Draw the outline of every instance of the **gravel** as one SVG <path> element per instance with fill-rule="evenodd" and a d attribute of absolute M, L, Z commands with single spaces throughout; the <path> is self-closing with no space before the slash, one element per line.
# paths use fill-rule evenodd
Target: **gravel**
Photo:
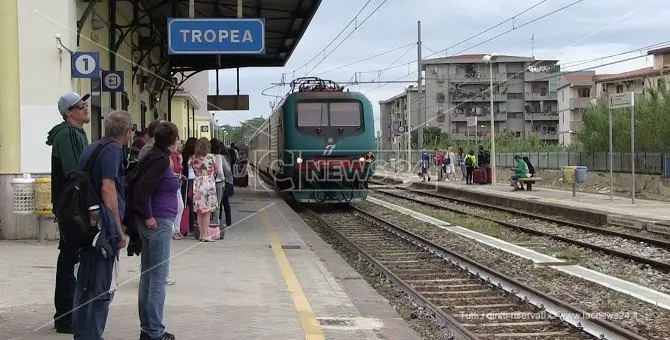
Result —
<path fill-rule="evenodd" d="M 427 312 L 424 308 L 418 305 L 402 291 L 393 285 L 393 283 L 385 279 L 376 269 L 352 252 L 339 241 L 336 237 L 332 236 L 310 215 L 306 213 L 298 212 L 303 220 L 343 257 L 348 264 L 352 266 L 375 290 L 387 299 L 389 303 L 403 319 L 407 321 L 410 325 L 423 339 L 432 340 L 436 340 L 449 339 L 450 332 L 448 328 L 438 324 L 438 321 L 433 317 L 432 313 Z"/>
<path fill-rule="evenodd" d="M 627 295 L 609 289 L 597 284 L 562 273 L 551 268 L 541 267 L 536 267 L 530 260 L 526 260 L 458 235 L 448 232 L 395 211 L 365 201 L 356 206 L 373 213 L 425 237 L 446 248 L 468 257 L 533 287 L 591 313 L 613 313 L 607 315 L 611 321 L 650 339 L 670 339 L 670 329 L 667 325 L 670 318 L 670 311 L 652 305 Z M 509 230 L 505 234 L 513 235 Z M 406 207 L 413 208 L 407 203 Z"/>
<path fill-rule="evenodd" d="M 430 216 L 450 222 L 549 255 L 563 259 L 603 273 L 623 279 L 666 293 L 670 293 L 670 273 L 658 270 L 649 266 L 594 250 L 551 239 L 550 237 L 532 235 L 482 219 L 471 216 L 466 216 L 444 210 L 440 210 L 420 204 L 382 194 L 376 194 L 378 198 L 388 202 L 403 206 Z M 438 203 L 442 206 L 453 208 L 480 216 L 487 216 L 518 225 L 581 241 L 664 262 L 670 262 L 670 252 L 665 249 L 644 243 L 625 239 L 615 236 L 611 236 L 567 226 L 562 226 L 549 222 L 524 217 L 510 216 L 502 212 L 481 209 L 462 204 L 458 204 L 418 194 L 405 192 L 406 196 L 410 198 L 420 198 L 427 202 Z"/>

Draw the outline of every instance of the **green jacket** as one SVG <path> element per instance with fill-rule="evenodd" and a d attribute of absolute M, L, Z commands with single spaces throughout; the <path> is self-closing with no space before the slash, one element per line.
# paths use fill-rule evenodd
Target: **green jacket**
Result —
<path fill-rule="evenodd" d="M 466 154 L 464 160 L 464 164 L 467 166 L 473 166 L 473 167 L 477 165 L 477 162 L 475 156 L 473 155 Z"/>
<path fill-rule="evenodd" d="M 524 160 L 519 160 L 518 162 L 516 174 L 517 175 L 524 178 L 527 178 L 529 173 L 529 169 L 528 166 Z"/>
<path fill-rule="evenodd" d="M 65 185 L 69 176 L 79 170 L 79 159 L 84 149 L 88 144 L 88 140 L 85 131 L 80 128 L 67 123 L 68 122 L 62 122 L 49 131 L 46 144 L 52 147 L 51 168 L 51 179 L 52 203 L 54 203 L 58 195 Z"/>

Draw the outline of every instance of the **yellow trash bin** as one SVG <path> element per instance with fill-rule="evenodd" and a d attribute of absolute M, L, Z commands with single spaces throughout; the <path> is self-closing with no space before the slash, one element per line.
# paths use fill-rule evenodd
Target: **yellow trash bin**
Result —
<path fill-rule="evenodd" d="M 35 195 L 35 209 L 38 216 L 42 217 L 53 216 L 53 207 L 51 201 L 51 180 L 50 176 L 45 178 L 37 178 L 34 185 Z"/>
<path fill-rule="evenodd" d="M 564 166 L 563 169 L 563 179 L 564 183 L 569 184 L 574 184 L 575 182 L 575 178 L 576 178 L 575 174 L 577 166 Z"/>

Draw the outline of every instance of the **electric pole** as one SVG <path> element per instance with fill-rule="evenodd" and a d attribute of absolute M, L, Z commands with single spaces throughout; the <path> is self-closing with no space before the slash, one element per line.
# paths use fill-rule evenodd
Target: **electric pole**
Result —
<path fill-rule="evenodd" d="M 425 113 L 422 109 L 422 97 L 423 99 L 422 90 L 422 50 L 421 27 L 421 21 L 417 21 L 417 56 L 418 78 L 417 82 L 418 88 L 418 105 L 417 103 L 418 111 L 417 109 L 418 117 L 418 128 L 417 132 L 418 136 L 418 148 L 419 150 L 423 149 L 424 145 L 423 136 L 425 120 Z M 411 131 L 409 137 L 411 141 Z M 410 111 L 411 109 L 411 102 L 410 104 Z"/>

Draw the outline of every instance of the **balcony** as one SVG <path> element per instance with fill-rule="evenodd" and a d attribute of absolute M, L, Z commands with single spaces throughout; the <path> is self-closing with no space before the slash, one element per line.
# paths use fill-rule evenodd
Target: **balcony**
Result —
<path fill-rule="evenodd" d="M 448 134 L 450 139 L 455 140 L 477 140 L 477 139 L 481 140 L 487 138 L 489 138 L 490 132 L 489 128 L 485 130 L 487 131 L 480 131 L 476 133 L 475 134 L 474 127 L 468 132 L 462 132 L 452 133 Z M 496 134 L 498 133 L 496 130 Z M 482 129 L 481 127 L 480 130 Z"/>
<path fill-rule="evenodd" d="M 464 114 L 460 114 L 452 113 L 449 119 L 453 122 L 467 122 L 468 118 L 476 117 L 478 122 L 489 122 L 491 118 L 491 114 L 483 114 L 479 115 L 469 114 L 468 115 Z M 499 112 L 495 114 L 494 119 L 496 121 L 507 121 L 507 112 Z"/>
<path fill-rule="evenodd" d="M 537 132 L 537 135 L 539 139 L 544 140 L 558 140 L 558 133 L 554 131 L 555 132 Z"/>
<path fill-rule="evenodd" d="M 527 71 L 525 72 L 524 73 L 524 79 L 526 82 L 539 81 L 546 81 L 548 82 L 551 76 L 551 74 L 547 72 L 533 72 Z"/>
<path fill-rule="evenodd" d="M 582 121 L 571 121 L 570 124 L 570 131 L 578 132 L 583 130 L 584 124 L 584 122 Z"/>
<path fill-rule="evenodd" d="M 546 92 L 544 95 L 538 92 L 539 93 L 533 92 L 525 92 L 525 98 L 523 98 L 527 101 L 556 101 L 557 99 L 557 92 Z"/>
<path fill-rule="evenodd" d="M 466 94 L 454 93 L 451 94 L 450 98 L 452 102 L 489 102 L 491 97 L 488 91 L 490 87 L 486 87 L 485 92 L 483 93 Z M 493 97 L 493 102 L 503 102 L 507 100 L 507 94 L 497 93 L 494 92 Z"/>
<path fill-rule="evenodd" d="M 530 113 L 526 113 L 525 118 L 525 120 L 536 121 L 558 121 L 559 117 L 558 112 L 534 112 Z"/>
<path fill-rule="evenodd" d="M 586 108 L 586 107 L 592 99 L 592 98 L 585 97 L 582 97 L 578 98 L 571 98 L 570 101 L 570 109 L 582 109 Z"/>
<path fill-rule="evenodd" d="M 478 74 L 473 77 L 467 77 L 463 75 L 456 76 L 447 78 L 450 83 L 469 84 L 490 84 L 491 80 L 489 74 Z M 499 82 L 497 83 L 507 81 L 506 74 L 493 74 L 493 83 Z"/>

